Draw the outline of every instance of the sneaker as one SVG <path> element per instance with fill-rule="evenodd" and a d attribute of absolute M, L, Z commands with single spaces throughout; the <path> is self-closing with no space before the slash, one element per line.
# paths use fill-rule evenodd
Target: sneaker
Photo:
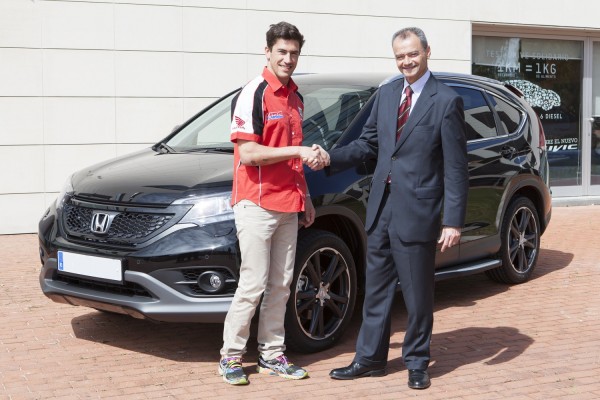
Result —
<path fill-rule="evenodd" d="M 243 370 L 241 357 L 227 357 L 220 360 L 218 369 L 219 375 L 223 376 L 223 380 L 228 383 L 232 385 L 245 385 L 249 383 L 246 375 Z"/>
<path fill-rule="evenodd" d="M 259 356 L 257 371 L 264 374 L 275 375 L 288 379 L 302 379 L 308 377 L 308 372 L 304 369 L 295 365 L 288 361 L 287 357 L 285 355 L 281 355 L 273 360 L 264 360 L 262 356 Z"/>

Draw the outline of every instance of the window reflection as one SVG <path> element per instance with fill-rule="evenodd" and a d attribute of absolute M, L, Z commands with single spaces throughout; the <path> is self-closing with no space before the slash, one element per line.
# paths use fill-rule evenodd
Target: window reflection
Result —
<path fill-rule="evenodd" d="M 486 101 L 481 91 L 459 87 L 452 87 L 463 99 L 465 116 L 467 140 L 473 140 L 492 137 L 497 135 L 493 114 Z"/>

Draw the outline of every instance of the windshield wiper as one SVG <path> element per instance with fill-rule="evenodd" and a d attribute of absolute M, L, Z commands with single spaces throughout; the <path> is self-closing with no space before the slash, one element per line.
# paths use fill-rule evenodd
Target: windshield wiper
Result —
<path fill-rule="evenodd" d="M 175 150 L 163 142 L 162 142 L 157 145 L 156 146 L 155 151 L 157 151 L 160 153 L 174 153 L 175 151 Z"/>
<path fill-rule="evenodd" d="M 233 153 L 235 148 L 231 147 L 198 147 L 200 148 L 195 148 L 186 150 L 185 152 L 196 152 L 215 153 Z"/>

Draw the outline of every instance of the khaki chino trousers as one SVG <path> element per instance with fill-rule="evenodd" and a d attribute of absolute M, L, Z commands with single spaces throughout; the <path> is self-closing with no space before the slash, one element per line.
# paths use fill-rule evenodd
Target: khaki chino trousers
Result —
<path fill-rule="evenodd" d="M 270 360 L 282 354 L 285 350 L 284 340 L 285 336 L 284 323 L 287 301 L 289 297 L 294 265 L 298 228 L 298 213 L 278 212 L 264 209 L 247 200 L 242 200 L 233 207 L 241 254 L 241 263 L 238 287 L 225 320 L 223 336 L 224 345 L 220 352 L 223 357 L 242 356 L 247 351 L 247 343 L 250 333 L 250 324 L 262 296 L 257 334 L 258 350 L 264 359 Z"/>

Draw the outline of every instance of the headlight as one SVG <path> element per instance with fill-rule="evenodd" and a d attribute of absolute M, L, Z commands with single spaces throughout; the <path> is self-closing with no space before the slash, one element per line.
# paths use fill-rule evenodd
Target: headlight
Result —
<path fill-rule="evenodd" d="M 58 208 L 62 205 L 63 200 L 67 193 L 73 193 L 74 190 L 72 184 L 72 179 L 73 175 L 70 175 L 67 179 L 63 186 L 63 187 L 57 198 L 55 203 L 55 207 Z"/>
<path fill-rule="evenodd" d="M 212 195 L 207 195 L 190 197 L 173 202 L 174 205 L 181 204 L 193 204 L 193 206 L 179 223 L 193 223 L 199 226 L 207 225 L 208 224 L 233 219 L 233 210 L 230 204 L 231 200 L 231 192 L 219 193 Z"/>

